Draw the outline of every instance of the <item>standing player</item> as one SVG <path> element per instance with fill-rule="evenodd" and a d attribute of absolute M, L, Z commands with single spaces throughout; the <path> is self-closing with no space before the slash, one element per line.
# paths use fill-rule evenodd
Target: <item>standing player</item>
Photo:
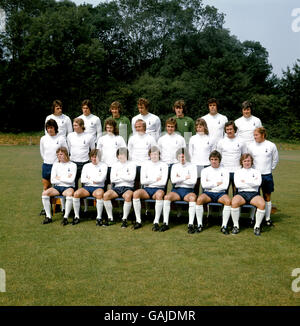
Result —
<path fill-rule="evenodd" d="M 240 169 L 240 158 L 243 153 L 245 153 L 245 146 L 243 142 L 240 138 L 236 136 L 237 128 L 233 121 L 228 121 L 225 125 L 224 129 L 226 134 L 223 139 L 220 139 L 217 144 L 216 150 L 220 153 L 222 157 L 222 161 L 221 165 L 228 170 L 230 177 L 229 185 L 227 191 L 228 192 L 230 185 L 232 185 L 232 191 L 234 195 L 235 193 L 234 178 L 234 174 L 236 170 Z"/>
<path fill-rule="evenodd" d="M 144 188 L 136 190 L 133 194 L 133 205 L 135 213 L 136 218 L 136 222 L 133 229 L 137 229 L 142 226 L 141 221 L 141 199 L 147 199 L 151 198 L 155 200 L 155 217 L 152 230 L 157 232 L 159 229 L 159 220 L 162 212 L 163 206 L 163 200 L 165 193 L 165 188 L 167 183 L 168 175 L 168 165 L 160 160 L 160 152 L 158 146 L 152 146 L 149 151 L 150 160 L 143 162 L 141 168 L 141 183 Z"/>
<path fill-rule="evenodd" d="M 266 140 L 267 135 L 265 127 L 259 127 L 254 130 L 254 137 L 255 141 L 249 144 L 247 150 L 253 158 L 254 162 L 253 164 L 254 168 L 260 171 L 262 175 L 262 181 L 261 188 L 263 195 L 265 202 L 266 200 L 265 213 L 266 223 L 269 227 L 273 225 L 271 218 L 272 203 L 271 202 L 271 193 L 274 192 L 274 184 L 272 172 L 275 168 L 278 163 L 279 159 L 278 151 L 276 145 L 270 141 Z"/>
<path fill-rule="evenodd" d="M 128 152 L 127 148 L 123 147 L 118 149 L 116 154 L 118 159 L 117 163 L 113 164 L 111 171 L 111 181 L 113 185 L 112 189 L 105 192 L 103 198 L 104 202 L 104 206 L 106 210 L 108 218 L 108 225 L 111 225 L 115 223 L 113 217 L 113 209 L 112 205 L 111 200 L 120 197 L 124 198 L 123 212 L 122 223 L 122 228 L 127 228 L 127 218 L 130 212 L 132 205 L 132 199 L 134 188 L 134 183 L 136 172 L 136 167 L 134 163 L 128 160 Z"/>
<path fill-rule="evenodd" d="M 208 100 L 208 104 L 209 112 L 208 114 L 202 117 L 206 122 L 208 127 L 209 133 L 210 139 L 211 137 L 211 142 L 215 148 L 216 145 L 219 140 L 223 138 L 224 134 L 224 128 L 225 124 L 228 120 L 227 117 L 219 113 L 218 112 L 218 105 L 219 107 L 218 101 L 214 98 L 212 98 Z"/>
<path fill-rule="evenodd" d="M 85 132 L 92 135 L 93 137 L 94 143 L 96 144 L 99 138 L 102 134 L 102 128 L 101 121 L 99 117 L 91 113 L 92 109 L 92 104 L 90 100 L 87 99 L 82 102 L 82 113 L 84 113 L 77 118 L 81 118 L 84 122 L 85 130 Z"/>
<path fill-rule="evenodd" d="M 74 118 L 73 124 L 74 132 L 70 133 L 67 138 L 67 141 L 70 152 L 70 159 L 76 164 L 77 168 L 77 172 L 75 180 L 75 189 L 78 189 L 78 182 L 81 176 L 82 169 L 84 165 L 89 162 L 89 151 L 95 148 L 94 139 L 92 135 L 85 132 L 85 128 L 84 121 L 80 118 Z"/>
<path fill-rule="evenodd" d="M 42 196 L 42 201 L 46 215 L 43 224 L 47 224 L 52 222 L 50 197 L 61 195 L 66 197 L 66 207 L 64 215 L 64 219 L 67 219 L 69 215 L 72 208 L 73 201 L 73 197 L 75 183 L 74 182 L 76 174 L 76 164 L 70 161 L 67 148 L 61 147 L 56 150 L 58 161 L 54 163 L 51 172 L 51 184 L 54 186 L 43 191 Z"/>
<path fill-rule="evenodd" d="M 132 131 L 131 130 L 131 125 L 130 121 L 127 116 L 121 115 L 122 111 L 122 106 L 120 102 L 116 101 L 115 101 L 111 103 L 109 111 L 111 112 L 111 117 L 105 120 L 105 124 L 107 120 L 112 118 L 116 121 L 116 125 L 119 131 L 119 135 L 122 136 L 126 144 L 127 144 L 130 135 Z M 104 131 L 106 131 L 105 127 L 104 126 Z"/>
<path fill-rule="evenodd" d="M 187 154 L 184 147 L 177 150 L 176 156 L 179 162 L 172 166 L 171 175 L 171 181 L 174 186 L 170 192 L 164 196 L 163 211 L 163 224 L 158 231 L 163 232 L 169 229 L 169 217 L 171 206 L 171 202 L 176 201 L 183 200 L 189 203 L 189 208 L 188 212 L 189 216 L 188 227 L 188 233 L 195 233 L 194 226 L 195 211 L 196 201 L 196 196 L 194 192 L 194 187 L 197 180 L 197 169 L 195 165 L 187 161 Z"/>
<path fill-rule="evenodd" d="M 50 181 L 52 165 L 57 160 L 56 150 L 61 147 L 67 147 L 66 140 L 64 136 L 58 135 L 58 127 L 57 123 L 54 119 L 50 119 L 46 121 L 45 126 L 47 133 L 46 135 L 41 137 L 40 144 L 40 153 L 43 160 L 42 171 L 42 178 L 43 190 L 48 189 L 51 185 Z"/>
<path fill-rule="evenodd" d="M 176 156 L 176 153 L 179 148 L 186 148 L 186 144 L 185 140 L 180 134 L 176 133 L 177 125 L 176 119 L 174 118 L 169 118 L 166 122 L 166 133 L 159 138 L 158 141 L 158 146 L 160 150 L 161 156 L 161 160 L 167 164 L 168 164 L 169 169 L 168 178 L 170 177 L 172 165 L 179 162 Z"/>
<path fill-rule="evenodd" d="M 177 130 L 184 138 L 187 144 L 189 143 L 189 139 L 194 135 L 195 135 L 195 126 L 194 121 L 191 117 L 187 116 L 186 115 L 186 110 L 187 112 L 185 101 L 183 100 L 179 100 L 174 103 L 173 108 L 175 114 L 174 118 L 176 119 L 177 127 L 176 131 Z"/>
<path fill-rule="evenodd" d="M 235 120 L 235 123 L 238 129 L 237 134 L 243 141 L 246 145 L 254 141 L 254 137 L 253 133 L 256 128 L 262 127 L 262 124 L 260 119 L 252 115 L 252 106 L 251 102 L 245 100 L 242 104 L 242 117 L 239 118 Z"/>
<path fill-rule="evenodd" d="M 222 223 L 221 232 L 224 234 L 228 234 L 228 230 L 227 226 L 231 211 L 231 200 L 226 193 L 229 183 L 229 172 L 224 168 L 220 166 L 222 157 L 218 151 L 214 150 L 210 155 L 209 158 L 211 166 L 203 169 L 201 173 L 201 184 L 204 191 L 197 199 L 196 206 L 196 215 L 198 226 L 198 232 L 201 232 L 203 229 L 203 214 L 204 210 L 203 205 L 211 202 L 220 203 L 224 205 L 222 216 Z"/>
<path fill-rule="evenodd" d="M 110 174 L 112 165 L 117 162 L 116 152 L 118 148 L 127 147 L 123 137 L 120 136 L 118 131 L 117 122 L 113 118 L 108 118 L 105 122 L 104 127 L 106 132 L 103 136 L 98 139 L 97 145 L 97 149 L 100 149 L 101 153 L 102 153 L 101 158 L 102 161 L 107 164 L 108 168 L 107 173 L 105 184 L 105 190 L 107 190 L 107 185 L 111 183 L 110 180 Z"/>
<path fill-rule="evenodd" d="M 197 196 L 199 195 L 200 181 L 201 173 L 202 169 L 210 165 L 209 156 L 212 150 L 212 144 L 210 140 L 208 128 L 205 120 L 201 118 L 198 118 L 195 123 L 196 131 L 196 135 L 192 136 L 189 143 L 189 153 L 191 157 L 191 162 L 197 166 L 197 182 L 195 186 L 195 192 Z"/>
<path fill-rule="evenodd" d="M 137 169 L 136 174 L 135 185 L 135 189 L 140 188 L 140 174 L 141 166 L 143 162 L 149 160 L 148 152 L 151 147 L 156 145 L 156 141 L 151 135 L 146 133 L 146 123 L 143 119 L 138 119 L 135 123 L 135 127 L 136 133 L 129 138 L 128 145 L 129 157 L 136 165 Z"/>
<path fill-rule="evenodd" d="M 75 191 L 73 199 L 73 205 L 75 217 L 74 218 L 73 224 L 78 224 L 80 220 L 80 198 L 85 198 L 89 196 L 92 196 L 96 198 L 96 206 L 97 210 L 96 225 L 99 226 L 103 224 L 102 221 L 103 204 L 104 184 L 105 180 L 107 171 L 107 165 L 100 161 L 101 152 L 96 149 L 91 150 L 89 155 L 91 162 L 84 165 L 82 170 L 81 177 L 81 182 L 84 186 Z M 67 225 L 67 220 L 64 220 L 64 225 Z"/>
<path fill-rule="evenodd" d="M 265 214 L 265 203 L 264 199 L 260 196 L 258 191 L 262 180 L 260 171 L 256 170 L 252 168 L 253 163 L 253 159 L 250 154 L 246 153 L 241 156 L 240 162 L 242 169 L 237 170 L 234 176 L 234 182 L 238 191 L 236 195 L 232 199 L 231 210 L 231 214 L 234 226 L 233 227 L 232 233 L 235 234 L 239 233 L 239 227 L 240 207 L 245 204 L 250 204 L 257 207 L 256 214 L 256 222 L 254 228 L 254 234 L 258 236 L 260 235 L 260 226 Z"/>
<path fill-rule="evenodd" d="M 73 131 L 71 119 L 69 117 L 62 113 L 63 108 L 62 103 L 60 100 L 54 100 L 52 104 L 52 114 L 46 117 L 45 122 L 45 123 L 50 119 L 51 119 L 55 120 L 58 126 L 58 135 L 61 136 L 67 137 L 67 135 Z M 45 128 L 45 134 L 47 134 L 47 130 Z"/>
<path fill-rule="evenodd" d="M 161 122 L 159 117 L 149 112 L 149 103 L 147 99 L 141 98 L 138 100 L 137 107 L 138 105 L 139 114 L 132 118 L 132 122 L 131 120 L 133 135 L 137 132 L 135 125 L 136 121 L 140 119 L 144 120 L 146 124 L 146 133 L 150 135 L 157 141 L 160 136 L 161 132 Z"/>
<path fill-rule="evenodd" d="M 48 119 L 45 124 L 45 129 L 47 133 L 46 135 L 41 137 L 40 144 L 40 153 L 43 160 L 42 171 L 42 178 L 43 190 L 48 189 L 51 185 L 50 179 L 51 177 L 51 171 L 53 163 L 57 160 L 56 150 L 60 147 L 67 147 L 66 137 L 63 134 L 59 135 L 58 132 L 58 126 L 56 120 L 52 119 Z M 65 200 L 61 198 L 61 207 L 63 213 L 65 209 Z M 43 209 L 40 213 L 40 215 L 45 215 L 45 211 Z"/>

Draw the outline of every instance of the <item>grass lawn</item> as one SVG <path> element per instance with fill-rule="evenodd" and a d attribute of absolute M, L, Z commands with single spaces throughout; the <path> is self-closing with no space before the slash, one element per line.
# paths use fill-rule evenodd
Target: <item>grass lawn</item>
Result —
<path fill-rule="evenodd" d="M 120 223 L 106 228 L 95 226 L 95 220 L 85 218 L 80 225 L 61 227 L 61 213 L 56 213 L 52 225 L 42 225 L 39 213 L 42 207 L 41 200 L 41 162 L 38 145 L 26 146 L 8 146 L 1 146 L 0 167 L 0 195 L 1 201 L 0 224 L 0 267 L 6 271 L 6 292 L 0 292 L 0 306 L 14 305 L 29 306 L 36 305 L 76 305 L 117 306 L 153 305 L 214 306 L 224 305 L 255 306 L 298 306 L 300 302 L 300 292 L 296 293 L 291 290 L 292 281 L 296 278 L 291 276 L 292 270 L 300 267 L 300 212 L 299 179 L 300 150 L 280 150 L 280 162 L 274 173 L 275 189 L 272 199 L 278 210 L 273 216 L 275 227 L 271 229 L 264 227 L 264 231 L 260 237 L 253 236 L 253 230 L 246 226 L 247 218 L 242 219 L 241 232 L 237 235 L 224 236 L 220 231 L 220 220 L 216 220 L 200 234 L 187 234 L 187 214 L 179 218 L 173 214 L 170 219 L 170 230 L 164 233 L 152 232 L 152 217 L 148 217 L 141 229 L 134 231 L 130 227 L 121 230 Z M 95 210 L 92 206 L 90 212 L 92 216 Z"/>

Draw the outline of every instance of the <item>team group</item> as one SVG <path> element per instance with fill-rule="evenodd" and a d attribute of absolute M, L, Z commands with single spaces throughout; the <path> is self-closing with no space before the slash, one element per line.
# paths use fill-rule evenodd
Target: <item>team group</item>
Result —
<path fill-rule="evenodd" d="M 161 133 L 161 122 L 159 117 L 149 112 L 149 101 L 141 97 L 137 103 L 139 113 L 130 120 L 122 114 L 122 105 L 118 102 L 113 102 L 110 107 L 111 116 L 104 121 L 103 135 L 101 121 L 96 115 L 92 114 L 93 108 L 90 100 L 83 100 L 82 105 L 82 114 L 71 122 L 70 118 L 62 113 L 62 103 L 58 100 L 53 101 L 52 114 L 45 119 L 45 134 L 40 141 L 40 152 L 43 160 L 42 171 L 42 180 L 43 186 L 42 201 L 45 217 L 43 224 L 51 223 L 51 197 L 62 195 L 63 225 L 67 225 L 70 212 L 74 209 L 73 225 L 80 223 L 81 198 L 84 198 L 84 212 L 88 211 L 86 197 L 92 196 L 96 198 L 97 215 L 96 220 L 97 226 L 114 224 L 112 199 L 123 197 L 124 201 L 123 207 L 122 228 L 126 228 L 128 216 L 133 206 L 136 219 L 133 228 L 138 229 L 142 226 L 141 211 L 141 199 L 155 199 L 155 216 L 152 230 L 162 232 L 169 229 L 169 218 L 172 202 L 181 200 L 188 202 L 188 233 L 203 232 L 204 205 L 211 202 L 223 203 L 221 233 L 229 234 L 228 222 L 231 216 L 233 224 L 232 234 L 239 233 L 240 208 L 247 203 L 256 207 L 250 211 L 255 235 L 261 235 L 261 225 L 264 218 L 268 226 L 272 226 L 271 213 L 271 194 L 274 190 L 272 171 L 278 163 L 278 152 L 275 144 L 266 139 L 267 135 L 260 119 L 252 115 L 252 105 L 249 101 L 242 102 L 242 116 L 234 121 L 228 121 L 227 117 L 218 112 L 218 100 L 213 98 L 208 100 L 208 113 L 195 121 L 186 115 L 186 106 L 183 100 L 176 101 L 173 106 L 174 116 L 166 120 L 165 131 Z M 102 215 L 104 207 L 108 218 L 104 222 Z M 169 180 L 172 186 L 171 191 L 167 192 Z M 228 195 L 231 185 L 233 198 Z M 159 223 L 162 214 L 164 223 Z M 82 187 L 78 187 L 80 178 Z"/>

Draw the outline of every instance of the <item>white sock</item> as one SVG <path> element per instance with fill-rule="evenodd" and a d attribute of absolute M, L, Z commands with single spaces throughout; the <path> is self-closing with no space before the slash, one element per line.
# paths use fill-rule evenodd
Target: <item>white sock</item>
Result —
<path fill-rule="evenodd" d="M 163 203 L 163 219 L 164 223 L 168 225 L 169 221 L 169 217 L 171 206 L 171 201 L 167 200 L 164 200 Z"/>
<path fill-rule="evenodd" d="M 74 198 L 73 196 L 73 205 L 75 218 L 79 218 L 80 214 L 80 198 Z"/>
<path fill-rule="evenodd" d="M 84 212 L 87 212 L 88 210 L 88 201 L 85 197 L 84 202 Z"/>
<path fill-rule="evenodd" d="M 196 202 L 189 202 L 189 212 L 188 210 L 189 218 L 189 224 L 191 225 L 195 224 L 194 223 L 196 208 Z"/>
<path fill-rule="evenodd" d="M 222 216 L 222 227 L 225 226 L 223 227 L 227 227 L 227 224 L 230 217 L 231 211 L 231 206 L 226 206 L 224 205 Z"/>
<path fill-rule="evenodd" d="M 72 209 L 73 205 L 73 197 L 67 196 L 66 199 L 66 203 L 65 214 L 64 218 L 68 218 L 69 215 Z M 78 217 L 79 219 L 79 214 Z"/>
<path fill-rule="evenodd" d="M 65 210 L 65 203 L 66 199 L 67 198 L 64 197 L 60 198 L 61 206 L 61 210 Z"/>
<path fill-rule="evenodd" d="M 163 209 L 163 202 L 165 201 L 161 200 L 156 200 L 155 205 L 155 218 L 153 223 L 155 224 L 155 223 L 159 224 L 160 217 Z"/>
<path fill-rule="evenodd" d="M 42 196 L 42 202 L 44 209 L 46 213 L 46 217 L 51 218 L 51 208 L 50 197 L 48 196 Z"/>
<path fill-rule="evenodd" d="M 103 199 L 96 199 L 96 201 L 97 215 L 96 219 L 102 219 L 102 215 L 104 203 Z"/>
<path fill-rule="evenodd" d="M 265 214 L 265 210 L 262 210 L 258 209 L 257 208 L 256 213 L 255 220 L 256 218 L 254 229 L 257 227 L 259 228 L 263 219 Z"/>
<path fill-rule="evenodd" d="M 109 201 L 104 201 L 104 207 L 105 207 L 108 218 L 108 219 L 112 221 L 113 219 L 112 205 L 111 200 L 107 200 Z"/>
<path fill-rule="evenodd" d="M 239 221 L 240 213 L 240 209 L 239 207 L 237 208 L 231 208 L 231 215 L 233 222 L 234 227 L 240 228 L 239 227 Z"/>
<path fill-rule="evenodd" d="M 122 220 L 128 219 L 127 218 L 130 212 L 132 205 L 132 201 L 128 202 L 124 201 L 123 210 L 123 215 Z"/>
<path fill-rule="evenodd" d="M 133 205 L 136 218 L 136 222 L 141 223 L 141 203 L 140 199 L 133 199 Z"/>
<path fill-rule="evenodd" d="M 201 225 L 202 227 L 203 223 L 203 216 L 204 210 L 203 205 L 196 205 L 196 215 L 198 227 Z"/>
<path fill-rule="evenodd" d="M 265 215 L 266 221 L 270 220 L 272 205 L 271 201 L 267 202 L 265 204 Z"/>

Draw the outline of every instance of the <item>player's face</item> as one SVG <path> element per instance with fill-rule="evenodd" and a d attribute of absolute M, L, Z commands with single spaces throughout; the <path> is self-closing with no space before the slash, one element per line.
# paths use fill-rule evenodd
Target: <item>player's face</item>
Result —
<path fill-rule="evenodd" d="M 245 118 L 249 118 L 251 115 L 251 108 L 244 108 L 243 110 L 242 108 L 242 113 Z"/>
<path fill-rule="evenodd" d="M 151 152 L 150 154 L 150 158 L 152 162 L 158 162 L 159 160 L 159 152 Z"/>
<path fill-rule="evenodd" d="M 227 127 L 226 126 L 225 130 L 228 137 L 229 138 L 234 138 L 235 136 L 235 131 L 233 126 L 231 125 Z"/>
<path fill-rule="evenodd" d="M 175 111 L 176 117 L 181 118 L 179 117 L 184 117 L 183 108 L 181 107 L 175 107 Z"/>
<path fill-rule="evenodd" d="M 47 128 L 47 132 L 50 136 L 54 136 L 56 133 L 55 132 L 55 128 L 52 126 L 48 126 Z"/>
<path fill-rule="evenodd" d="M 186 154 L 182 153 L 178 155 L 178 159 L 179 163 L 184 164 L 185 164 L 185 155 Z"/>
<path fill-rule="evenodd" d="M 148 111 L 144 104 L 139 104 L 138 107 L 139 112 L 141 115 L 145 115 L 148 114 Z"/>
<path fill-rule="evenodd" d="M 175 130 L 175 125 L 171 124 L 167 124 L 166 126 L 166 130 L 168 134 L 173 134 Z"/>
<path fill-rule="evenodd" d="M 86 105 L 84 105 L 83 107 L 82 105 L 82 109 L 83 115 L 87 116 L 91 114 L 91 112 L 88 106 Z"/>
<path fill-rule="evenodd" d="M 203 125 L 197 125 L 196 128 L 196 132 L 199 133 L 204 133 L 205 132 L 204 127 Z"/>
<path fill-rule="evenodd" d="M 118 156 L 118 160 L 122 163 L 125 163 L 127 160 L 127 155 L 122 153 L 123 154 L 119 154 Z"/>
<path fill-rule="evenodd" d="M 59 116 L 62 114 L 62 107 L 58 105 L 57 104 L 54 108 L 54 112 L 53 113 L 54 115 Z"/>
<path fill-rule="evenodd" d="M 247 169 L 251 168 L 252 164 L 252 161 L 250 157 L 248 157 L 242 161 L 242 164 L 243 168 Z"/>
<path fill-rule="evenodd" d="M 120 117 L 120 113 L 118 108 L 114 107 L 113 106 L 110 110 L 112 114 L 112 117 L 115 118 L 119 118 Z"/>
<path fill-rule="evenodd" d="M 141 133 L 145 133 L 144 124 L 143 122 L 137 122 L 135 125 L 136 132 Z"/>
<path fill-rule="evenodd" d="M 211 115 L 214 115 L 218 113 L 217 108 L 217 104 L 215 103 L 211 103 L 207 106 L 209 107 L 209 111 Z"/>
<path fill-rule="evenodd" d="M 264 135 L 258 132 L 259 131 L 254 131 L 254 138 L 257 143 L 260 143 L 264 141 Z"/>
<path fill-rule="evenodd" d="M 98 156 L 96 155 L 95 155 L 91 157 L 91 160 L 92 164 L 97 165 L 99 162 Z"/>
<path fill-rule="evenodd" d="M 65 152 L 60 151 L 57 153 L 57 157 L 59 162 L 63 162 L 63 163 L 67 161 L 66 157 L 64 153 Z"/>
<path fill-rule="evenodd" d="M 112 134 L 114 131 L 114 127 L 110 125 L 107 124 L 106 127 L 106 131 L 108 134 Z"/>
<path fill-rule="evenodd" d="M 74 122 L 73 124 L 73 128 L 74 132 L 81 133 L 83 131 L 81 127 L 78 123 Z"/>
<path fill-rule="evenodd" d="M 220 164 L 219 158 L 215 157 L 211 157 L 210 160 L 211 166 L 214 168 L 219 168 Z"/>

